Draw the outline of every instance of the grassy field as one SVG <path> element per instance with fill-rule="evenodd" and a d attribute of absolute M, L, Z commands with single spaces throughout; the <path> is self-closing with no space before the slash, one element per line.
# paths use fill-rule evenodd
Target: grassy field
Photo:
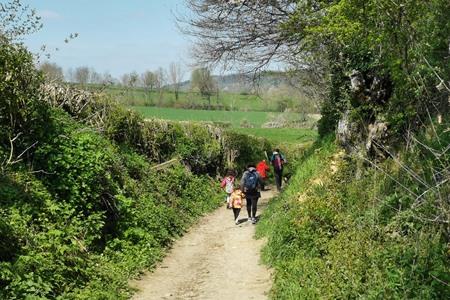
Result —
<path fill-rule="evenodd" d="M 258 137 L 262 137 L 266 138 L 275 144 L 284 144 L 289 145 L 298 144 L 302 144 L 314 141 L 317 137 L 317 131 L 309 128 L 260 128 L 265 123 L 271 121 L 280 117 L 281 113 L 265 112 L 221 111 L 197 110 L 138 106 L 134 106 L 130 108 L 141 113 L 145 118 L 154 118 L 178 121 L 216 122 L 228 124 L 232 127 L 234 131 Z M 297 120 L 302 117 L 296 113 L 284 113 L 283 117 L 293 121 Z"/>
<path fill-rule="evenodd" d="M 224 122 L 228 123 L 233 127 L 243 127 L 247 124 L 253 127 L 260 127 L 265 123 L 277 118 L 281 113 L 268 112 L 246 111 L 224 111 L 202 110 L 193 110 L 169 108 L 138 106 L 131 106 L 130 108 L 139 112 L 146 118 L 152 118 L 165 119 L 179 121 L 195 121 L 218 122 Z M 285 118 L 293 121 L 299 118 L 299 114 L 295 113 L 284 113 Z"/>
<path fill-rule="evenodd" d="M 269 140 L 274 144 L 302 144 L 314 141 L 317 137 L 317 131 L 315 130 L 303 128 L 234 128 L 233 130 L 237 132 L 255 136 L 259 137 L 263 137 Z"/>
<path fill-rule="evenodd" d="M 135 88 L 127 90 L 121 87 L 108 87 L 105 91 L 116 99 L 122 104 L 129 106 L 154 106 L 180 108 L 206 108 L 210 105 L 207 100 L 197 93 L 187 92 L 180 92 L 178 101 L 172 91 L 165 91 L 161 94 L 155 91 L 149 92 L 142 88 Z M 265 100 L 255 95 L 230 93 L 226 92 L 220 92 L 218 96 L 214 94 L 211 98 L 211 106 L 215 109 L 221 109 L 245 111 L 279 111 L 277 102 Z"/>

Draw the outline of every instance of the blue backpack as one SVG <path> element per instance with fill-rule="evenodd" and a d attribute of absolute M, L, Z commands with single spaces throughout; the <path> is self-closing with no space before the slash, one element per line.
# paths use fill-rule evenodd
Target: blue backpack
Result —
<path fill-rule="evenodd" d="M 258 175 L 256 171 L 257 170 L 253 170 L 248 172 L 246 177 L 244 181 L 244 186 L 247 192 L 248 191 L 252 191 L 256 190 L 258 181 Z"/>

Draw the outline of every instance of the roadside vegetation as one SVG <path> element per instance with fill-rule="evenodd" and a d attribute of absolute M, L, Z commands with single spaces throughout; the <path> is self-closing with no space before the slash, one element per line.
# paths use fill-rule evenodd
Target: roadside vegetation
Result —
<path fill-rule="evenodd" d="M 434 183 L 437 169 L 447 172 L 440 164 L 449 167 L 448 157 L 437 159 L 429 147 L 443 154 L 445 150 L 443 145 L 450 145 L 450 136 L 445 126 L 436 126 L 436 135 L 423 134 L 420 138 L 421 145 L 417 144 L 411 150 L 401 150 L 402 161 L 391 158 L 361 172 L 357 165 L 337 147 L 332 138 L 325 138 L 307 151 L 297 166 L 295 173 L 285 191 L 270 203 L 257 229 L 257 236 L 269 238 L 263 252 L 263 260 L 275 270 L 274 283 L 271 293 L 273 299 L 363 298 L 418 299 L 445 299 L 450 291 L 446 283 L 450 281 L 448 262 L 448 228 L 447 223 L 449 184 L 429 189 Z"/>
<path fill-rule="evenodd" d="M 131 295 L 126 283 L 128 279 L 158 261 L 175 238 L 181 235 L 201 215 L 219 205 L 217 183 L 213 178 L 228 167 L 240 170 L 248 163 L 261 160 L 277 145 L 288 158 L 285 174 L 289 182 L 284 191 L 270 203 L 257 228 L 257 235 L 269 240 L 263 252 L 263 260 L 274 269 L 273 299 L 346 299 L 350 298 L 427 299 L 446 299 L 450 293 L 450 118 L 449 0 L 238 1 L 185 0 L 192 12 L 180 27 L 200 43 L 196 55 L 201 63 L 216 63 L 219 56 L 225 64 L 243 63 L 251 73 L 260 71 L 274 60 L 288 62 L 310 102 L 314 99 L 321 109 L 316 133 L 312 106 L 288 100 L 267 103 L 250 95 L 224 94 L 214 99 L 214 84 L 208 83 L 189 94 L 179 90 L 179 74 L 167 85 L 175 89 L 169 93 L 163 89 L 163 70 L 152 72 L 159 80 L 148 95 L 136 85 L 139 75 L 131 72 L 122 78 L 124 89 L 111 87 L 98 93 L 63 85 L 45 84 L 41 73 L 36 70 L 31 54 L 11 37 L 28 33 L 39 26 L 32 12 L 25 23 L 0 32 L 0 298 L 11 299 L 37 298 L 64 299 L 125 299 Z M 85 70 L 80 69 L 78 85 L 87 88 L 88 82 Z M 20 1 L 11 0 L 8 9 L 20 11 Z M 210 69 L 202 68 L 203 75 L 211 79 Z"/>
<path fill-rule="evenodd" d="M 423 1 L 357 0 L 327 1 L 273 1 L 237 2 L 226 5 L 216 5 L 210 0 L 186 0 L 194 15 L 181 20 L 186 30 L 202 46 L 197 56 L 201 61 L 216 62 L 220 57 L 225 65 L 238 62 L 254 73 L 275 59 L 286 61 L 300 76 L 307 69 L 310 76 L 302 79 L 320 96 L 322 116 L 318 124 L 319 141 L 299 160 L 287 187 L 267 208 L 258 227 L 258 236 L 268 238 L 268 243 L 263 252 L 264 261 L 274 268 L 274 283 L 271 294 L 272 299 L 446 299 L 450 293 L 450 264 L 449 255 L 450 229 L 449 166 L 450 123 L 449 119 L 450 73 L 449 46 L 450 24 L 448 20 L 450 2 L 443 0 Z"/>
<path fill-rule="evenodd" d="M 128 279 L 153 266 L 163 255 L 175 238 L 181 235 L 199 216 L 216 207 L 221 202 L 217 183 L 212 178 L 227 167 L 242 168 L 244 164 L 263 156 L 271 147 L 267 141 L 209 126 L 173 123 L 166 121 L 144 121 L 140 115 L 117 104 L 107 96 L 94 94 L 62 86 L 45 84 L 40 73 L 35 68 L 31 54 L 21 46 L 10 42 L 1 42 L 0 47 L 0 178 L 0 299 L 125 299 L 132 295 L 127 285 Z M 168 165 L 159 165 L 167 161 L 173 161 Z"/>

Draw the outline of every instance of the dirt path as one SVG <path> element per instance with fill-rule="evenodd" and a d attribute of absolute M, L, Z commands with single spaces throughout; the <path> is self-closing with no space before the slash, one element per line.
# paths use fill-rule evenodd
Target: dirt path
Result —
<path fill-rule="evenodd" d="M 132 283 L 139 291 L 133 299 L 227 299 L 267 299 L 267 294 L 271 286 L 270 271 L 259 263 L 261 247 L 265 241 L 253 239 L 256 226 L 247 221 L 247 214 L 245 206 L 241 211 L 240 218 L 242 222 L 239 226 L 234 224 L 232 211 L 222 207 L 214 212 L 204 217 L 183 237 L 175 243 L 173 248 L 156 270 L 143 276 L 141 280 Z M 258 216 L 264 208 L 269 200 L 273 195 L 273 191 L 264 191 L 258 205 Z"/>

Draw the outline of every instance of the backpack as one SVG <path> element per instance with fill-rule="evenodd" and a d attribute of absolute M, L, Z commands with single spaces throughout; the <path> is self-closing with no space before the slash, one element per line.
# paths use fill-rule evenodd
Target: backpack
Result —
<path fill-rule="evenodd" d="M 255 191 L 257 187 L 258 179 L 258 175 L 256 171 L 254 170 L 248 172 L 246 177 L 244 181 L 244 186 L 247 192 L 248 191 Z"/>
<path fill-rule="evenodd" d="M 234 190 L 234 178 L 232 179 L 228 177 L 225 180 L 226 184 L 225 185 L 225 192 L 229 194 L 231 194 Z"/>
<path fill-rule="evenodd" d="M 282 159 L 280 154 L 276 154 L 274 157 L 273 162 L 272 161 L 274 168 L 274 169 L 279 170 L 281 170 L 283 166 Z"/>

